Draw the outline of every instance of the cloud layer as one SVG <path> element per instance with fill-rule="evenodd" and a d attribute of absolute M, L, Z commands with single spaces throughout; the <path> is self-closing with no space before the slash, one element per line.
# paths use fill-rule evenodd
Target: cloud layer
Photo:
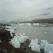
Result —
<path fill-rule="evenodd" d="M 15 21 L 19 20 L 17 21 L 27 20 L 25 21 L 35 19 L 48 18 L 53 18 L 53 0 L 0 0 L 0 22 L 7 22 L 15 20 L 13 21 L 17 20 Z"/>

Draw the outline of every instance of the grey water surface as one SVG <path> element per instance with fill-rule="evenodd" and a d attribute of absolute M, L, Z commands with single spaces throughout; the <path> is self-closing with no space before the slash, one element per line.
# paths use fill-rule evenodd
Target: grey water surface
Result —
<path fill-rule="evenodd" d="M 17 24 L 17 28 L 16 31 L 17 29 L 17 34 L 21 33 L 21 34 L 25 33 L 25 35 L 29 36 L 30 39 L 33 39 L 38 38 L 40 40 L 47 40 L 52 43 L 53 43 L 53 26 L 51 27 L 45 27 L 41 26 L 43 27 L 37 26 L 26 24 Z"/>

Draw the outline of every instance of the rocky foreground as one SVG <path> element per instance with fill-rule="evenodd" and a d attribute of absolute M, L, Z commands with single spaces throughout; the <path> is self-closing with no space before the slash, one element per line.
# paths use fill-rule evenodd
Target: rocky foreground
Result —
<path fill-rule="evenodd" d="M 7 29 L 1 28 L 0 29 L 0 53 L 53 53 L 53 44 L 48 43 L 48 41 L 46 40 L 44 40 L 32 39 L 30 41 L 29 37 L 22 34 L 20 35 L 15 34 L 13 30 L 9 29 L 5 30 Z"/>

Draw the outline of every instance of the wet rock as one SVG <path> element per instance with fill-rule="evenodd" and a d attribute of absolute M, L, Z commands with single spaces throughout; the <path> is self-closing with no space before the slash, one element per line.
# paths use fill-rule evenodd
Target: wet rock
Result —
<path fill-rule="evenodd" d="M 9 42 L 12 38 L 12 37 L 10 33 L 11 32 L 4 29 L 0 29 L 0 44 L 2 42 L 6 42 L 4 41 Z"/>
<path fill-rule="evenodd" d="M 45 49 L 40 49 L 40 51 L 41 53 L 45 53 L 44 50 Z"/>

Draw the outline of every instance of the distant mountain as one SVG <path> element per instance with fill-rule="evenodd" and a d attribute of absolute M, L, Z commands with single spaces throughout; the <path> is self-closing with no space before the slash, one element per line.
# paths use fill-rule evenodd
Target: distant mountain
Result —
<path fill-rule="evenodd" d="M 53 24 L 53 18 L 48 18 L 46 19 L 35 19 L 31 21 L 27 21 L 19 22 L 20 23 L 48 23 Z"/>
<path fill-rule="evenodd" d="M 46 19 L 37 19 L 36 21 L 36 19 L 31 21 L 31 23 L 53 23 L 53 18 L 50 18 Z"/>
<path fill-rule="evenodd" d="M 15 21 L 9 22 L 9 24 L 14 23 L 12 24 L 23 23 L 52 23 L 53 25 L 53 18 L 49 18 L 45 19 L 36 19 L 29 21 L 19 21 L 21 22 Z"/>

